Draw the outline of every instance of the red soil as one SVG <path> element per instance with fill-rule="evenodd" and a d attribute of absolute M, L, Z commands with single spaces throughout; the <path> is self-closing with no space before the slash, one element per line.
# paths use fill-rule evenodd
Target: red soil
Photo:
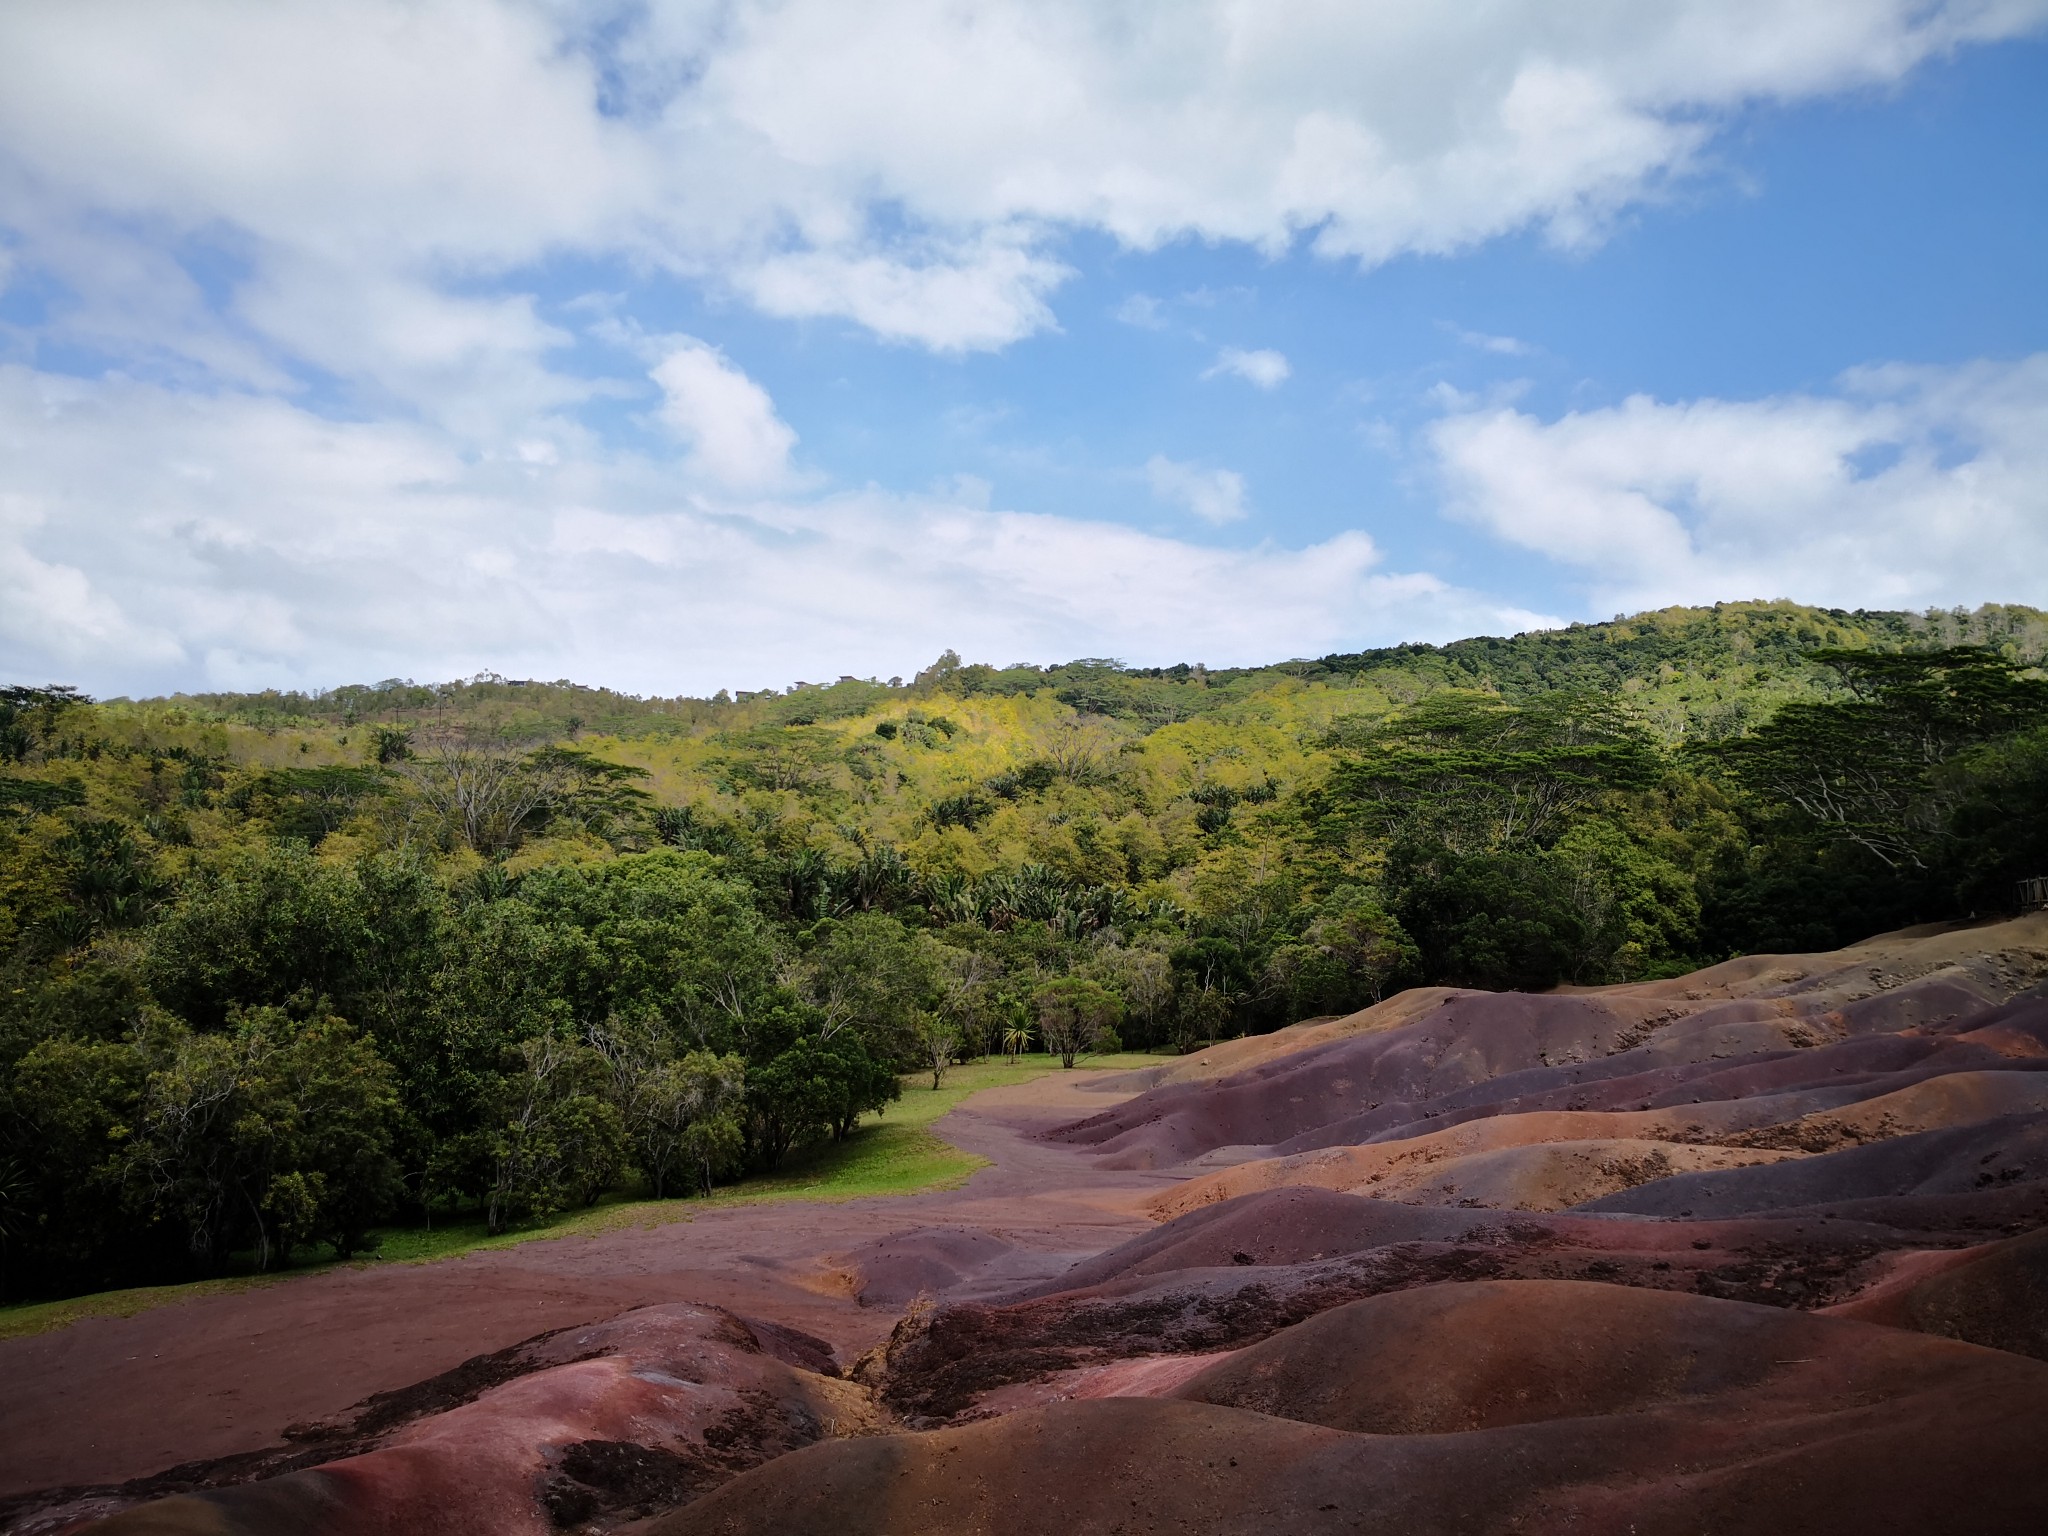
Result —
<path fill-rule="evenodd" d="M 1112 1079 L 1078 1072 L 980 1096 L 942 1123 L 942 1135 L 995 1161 L 960 1190 L 899 1199 L 689 1211 L 669 1225 L 529 1245 L 439 1264 L 342 1270 L 1 1344 L 0 1529 L 28 1534 L 154 1495 L 109 1532 L 607 1531 L 656 1509 L 655 1531 L 894 1532 L 1664 1530 L 2048 1529 L 2048 1490 L 2032 1464 L 2048 1425 L 2048 933 L 2048 917 L 1974 930 L 1912 930 L 1829 956 L 1755 957 L 1670 982 L 1531 997 L 1434 990 Z"/>
<path fill-rule="evenodd" d="M 3 1530 L 38 1506 L 36 1490 L 94 1490 L 111 1497 L 119 1485 L 185 1465 L 260 1454 L 283 1444 L 287 1427 L 341 1419 L 372 1394 L 400 1389 L 547 1330 L 598 1322 L 633 1307 L 685 1299 L 787 1324 L 826 1341 L 844 1362 L 885 1337 L 896 1318 L 819 1282 L 820 1256 L 937 1226 L 994 1231 L 1017 1252 L 1006 1281 L 1059 1273 L 1074 1259 L 1151 1225 L 1137 1206 L 1161 1185 L 1145 1175 L 1099 1176 L 1072 1152 L 1035 1141 L 1034 1133 L 1104 1102 L 1077 1084 L 1106 1074 L 1078 1072 L 984 1094 L 942 1123 L 949 1141 L 998 1160 L 961 1190 L 895 1199 L 694 1209 L 679 1201 L 673 1222 L 590 1237 L 540 1241 L 437 1263 L 346 1268 L 156 1308 L 127 1318 L 90 1318 L 49 1333 L 0 1342 L 0 1510 Z M 186 1481 L 213 1475 L 201 1466 Z"/>
<path fill-rule="evenodd" d="M 849 1536 L 977 1531 L 1019 1536 L 1088 1531 L 1449 1533 L 1499 1529 L 1615 1533 L 1636 1529 L 1755 1533 L 1962 1529 L 1988 1533 L 2036 1531 L 2048 1517 L 2048 1491 L 2034 1467 L 2041 1428 L 2048 1423 L 2048 1365 L 1971 1346 L 1744 1305 L 1583 1285 L 1445 1285 L 1331 1311 L 1203 1371 L 1164 1400 L 1067 1401 L 924 1436 L 823 1443 L 744 1476 L 650 1526 L 650 1536 L 708 1533 Z"/>

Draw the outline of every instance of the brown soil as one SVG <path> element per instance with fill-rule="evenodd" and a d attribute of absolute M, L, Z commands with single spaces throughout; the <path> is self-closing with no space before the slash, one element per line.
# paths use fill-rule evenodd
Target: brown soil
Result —
<path fill-rule="evenodd" d="M 897 1316 L 818 1283 L 822 1262 L 885 1239 L 902 1251 L 922 1230 L 969 1228 L 1001 1237 L 1009 1286 L 1062 1271 L 1072 1262 L 1151 1225 L 1138 1206 L 1163 1184 L 1143 1174 L 1101 1176 L 1078 1151 L 1037 1141 L 1035 1133 L 1116 1099 L 1076 1086 L 1107 1075 L 1080 1070 L 982 1094 L 940 1123 L 948 1141 L 996 1160 L 958 1190 L 906 1198 L 707 1208 L 661 1226 L 531 1243 L 435 1263 L 339 1269 L 241 1292 L 201 1297 L 122 1318 L 90 1318 L 49 1333 L 0 1343 L 0 1502 L 52 1488 L 107 1487 L 222 1458 L 251 1457 L 242 1476 L 282 1467 L 294 1426 L 352 1422 L 356 1408 L 379 1394 L 417 1392 L 431 1379 L 491 1372 L 483 1358 L 544 1333 L 599 1321 L 634 1307 L 685 1299 L 783 1323 L 826 1341 L 844 1363 L 886 1337 Z"/>
<path fill-rule="evenodd" d="M 941 1135 L 993 1161 L 961 1189 L 901 1199 L 688 1210 L 664 1226 L 537 1243 L 435 1264 L 347 1269 L 0 1344 L 0 1531 L 40 1536 L 122 1508 L 106 1536 L 687 1532 L 1468 1531 L 1945 1529 L 1961 1487 L 1974 1531 L 2048 1529 L 2048 1489 L 2032 1466 L 2048 1417 L 2048 917 L 1968 930 L 1912 930 L 1827 956 L 1756 957 L 1669 982 L 1534 997 L 1431 990 L 1131 1074 L 1066 1073 L 978 1096 L 941 1123 Z"/>

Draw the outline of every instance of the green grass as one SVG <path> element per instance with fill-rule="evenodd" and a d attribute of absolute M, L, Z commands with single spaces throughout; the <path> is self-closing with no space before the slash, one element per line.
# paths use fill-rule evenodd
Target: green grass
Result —
<path fill-rule="evenodd" d="M 231 1293 L 287 1279 L 303 1271 L 224 1277 L 173 1285 L 130 1288 L 44 1302 L 18 1304 L 0 1308 L 0 1341 L 42 1333 L 93 1317 L 125 1318 L 159 1306 L 211 1295 Z"/>
<path fill-rule="evenodd" d="M 719 1188 L 710 1198 L 653 1200 L 630 1194 L 610 1194 L 593 1207 L 489 1235 L 481 1215 L 442 1222 L 433 1226 L 383 1229 L 375 1256 L 350 1263 L 426 1263 L 543 1239 L 594 1235 L 627 1227 L 653 1227 L 729 1206 L 802 1201 L 840 1201 L 959 1187 L 987 1160 L 947 1144 L 929 1127 L 971 1095 L 989 1088 L 1027 1082 L 1060 1068 L 1040 1055 L 1013 1062 L 997 1058 L 949 1070 L 942 1088 L 933 1092 L 928 1075 L 906 1077 L 903 1097 L 882 1115 L 867 1117 L 846 1141 L 815 1144 L 789 1156 L 782 1168 Z M 0 1308 L 0 1340 L 47 1332 L 90 1317 L 129 1317 L 158 1306 L 270 1284 L 337 1266 L 329 1259 L 270 1274 L 218 1278 L 177 1285 L 134 1288 Z M 1099 1070 L 1157 1065 L 1161 1057 L 1127 1053 L 1086 1059 L 1081 1066 Z"/>

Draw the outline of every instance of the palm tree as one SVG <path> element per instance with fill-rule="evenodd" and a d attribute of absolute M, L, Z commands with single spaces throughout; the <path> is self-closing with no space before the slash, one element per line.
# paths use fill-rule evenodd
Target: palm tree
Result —
<path fill-rule="evenodd" d="M 1014 1060 L 1030 1047 L 1033 1034 L 1032 1029 L 1026 1025 L 1014 1025 L 1005 1029 L 1002 1035 L 1002 1047 L 1005 1053 Z"/>

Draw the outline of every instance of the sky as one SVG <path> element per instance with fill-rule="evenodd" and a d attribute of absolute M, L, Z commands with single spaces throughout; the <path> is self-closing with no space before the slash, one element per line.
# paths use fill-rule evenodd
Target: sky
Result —
<path fill-rule="evenodd" d="M 950 647 L 972 660 L 1240 664 L 1592 621 L 1660 605 L 1776 597 L 1850 609 L 2048 602 L 2048 0 L 864 0 L 70 0 L 0 5 L 0 681 L 73 683 L 102 696 L 506 674 L 672 695 L 913 672 Z"/>

